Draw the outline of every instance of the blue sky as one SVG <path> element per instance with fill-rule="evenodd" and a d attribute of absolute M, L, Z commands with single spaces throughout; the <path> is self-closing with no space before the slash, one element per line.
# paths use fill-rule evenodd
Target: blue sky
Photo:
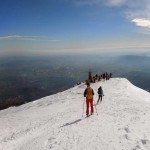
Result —
<path fill-rule="evenodd" d="M 132 49 L 136 52 L 143 50 L 150 47 L 150 5 L 149 0 L 79 0 L 6 0 L 4 1 L 0 0 L 0 54 L 11 54 L 30 53 L 41 54 L 64 53 L 80 53 L 112 51 L 123 51 L 132 50 Z"/>

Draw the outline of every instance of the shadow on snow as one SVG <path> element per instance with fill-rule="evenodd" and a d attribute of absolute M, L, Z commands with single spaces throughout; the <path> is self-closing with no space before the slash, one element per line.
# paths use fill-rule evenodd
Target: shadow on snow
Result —
<path fill-rule="evenodd" d="M 66 125 L 60 126 L 63 127 L 68 126 L 76 123 L 81 121 L 83 119 L 78 119 L 72 122 L 64 124 Z"/>

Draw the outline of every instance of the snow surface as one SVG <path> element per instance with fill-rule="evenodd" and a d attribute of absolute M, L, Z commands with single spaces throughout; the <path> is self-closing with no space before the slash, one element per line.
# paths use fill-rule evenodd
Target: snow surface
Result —
<path fill-rule="evenodd" d="M 85 109 L 83 93 L 86 87 L 84 84 L 72 88 L 63 92 L 58 93 L 26 104 L 18 107 L 13 107 L 0 111 L 0 150 L 47 150 L 51 149 L 56 150 L 150 150 L 150 93 L 147 92 L 131 84 L 127 79 L 121 78 L 113 78 L 108 81 L 95 83 L 90 86 L 94 89 L 95 94 L 94 98 L 96 103 L 98 97 L 97 92 L 98 87 L 102 86 L 105 95 L 102 103 L 97 105 L 94 114 L 88 118 L 85 118 Z M 82 117 L 83 111 L 83 105 L 84 107 L 84 117 Z"/>

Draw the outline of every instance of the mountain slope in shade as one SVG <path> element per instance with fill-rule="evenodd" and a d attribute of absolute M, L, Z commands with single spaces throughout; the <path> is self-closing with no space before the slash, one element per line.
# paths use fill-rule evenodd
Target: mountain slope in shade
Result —
<path fill-rule="evenodd" d="M 98 87 L 102 86 L 104 93 L 104 95 L 102 103 L 96 106 L 94 115 L 90 116 L 89 118 L 85 118 L 85 107 L 83 93 L 86 87 L 84 84 L 80 85 L 59 93 L 29 103 L 18 107 L 13 107 L 0 111 L 0 150 L 47 150 L 51 149 L 56 150 L 150 150 L 150 93 L 147 92 L 131 84 L 127 79 L 121 78 L 113 78 L 108 81 L 91 84 L 91 86 L 94 90 L 95 94 L 94 98 L 96 103 L 98 97 L 97 92 Z M 83 111 L 83 105 L 84 107 L 84 117 L 82 117 Z"/>

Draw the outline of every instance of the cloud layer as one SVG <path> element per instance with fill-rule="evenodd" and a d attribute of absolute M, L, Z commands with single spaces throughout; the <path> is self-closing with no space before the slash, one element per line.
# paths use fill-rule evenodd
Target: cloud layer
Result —
<path fill-rule="evenodd" d="M 56 42 L 60 40 L 49 39 L 48 37 L 44 36 L 23 36 L 17 35 L 13 35 L 11 36 L 0 36 L 0 40 L 20 40 L 35 41 L 43 41 L 52 42 Z"/>

